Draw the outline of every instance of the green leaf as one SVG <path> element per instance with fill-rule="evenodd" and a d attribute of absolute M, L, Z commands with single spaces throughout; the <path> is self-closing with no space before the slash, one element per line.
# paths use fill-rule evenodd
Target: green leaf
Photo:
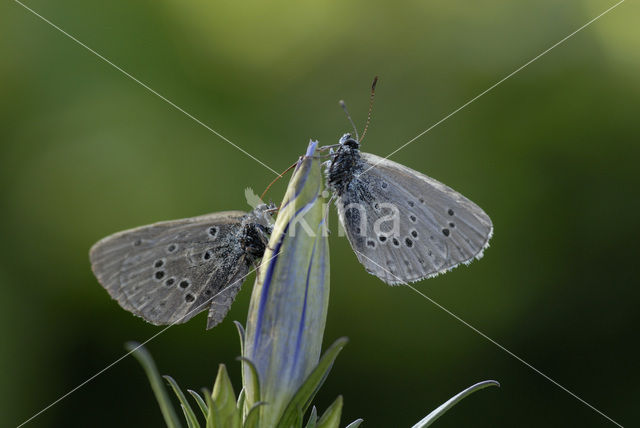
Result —
<path fill-rule="evenodd" d="M 143 368 L 146 374 L 159 406 L 167 427 L 172 428 L 181 428 L 182 426 L 164 386 L 153 359 L 148 351 L 143 346 L 136 342 L 127 342 L 124 347 L 136 358 Z"/>
<path fill-rule="evenodd" d="M 212 399 L 215 405 L 215 419 L 220 423 L 219 428 L 239 428 L 241 425 L 241 417 L 236 406 L 236 399 L 234 391 L 225 366 L 224 364 L 220 364 L 218 374 L 214 386 L 212 394 Z"/>
<path fill-rule="evenodd" d="M 206 428 L 215 428 L 219 426 L 219 422 L 216 418 L 216 413 L 215 404 L 212 398 L 212 393 L 203 387 L 203 393 L 207 403 L 209 411 L 207 415 Z"/>
<path fill-rule="evenodd" d="M 265 402 L 257 402 L 248 412 L 244 424 L 244 428 L 259 428 L 259 417 L 260 413 L 258 408 L 266 403 Z"/>
<path fill-rule="evenodd" d="M 313 406 L 307 423 L 306 428 L 316 428 L 318 416 L 317 415 L 317 410 L 315 406 Z"/>
<path fill-rule="evenodd" d="M 193 396 L 206 419 L 208 412 L 208 407 L 203 398 L 195 391 L 188 389 L 187 391 Z"/>
<path fill-rule="evenodd" d="M 277 426 L 279 428 L 288 428 L 294 424 L 297 416 L 298 409 L 301 409 L 304 414 L 328 375 L 337 356 L 349 340 L 346 338 L 338 338 L 327 350 L 318 363 L 318 364 L 300 387 L 287 406 Z"/>
<path fill-rule="evenodd" d="M 252 384 L 255 385 L 255 388 L 252 388 L 253 392 L 253 396 L 251 397 L 246 396 L 246 391 L 245 394 L 245 402 L 247 399 L 249 403 L 255 403 L 252 409 L 255 408 L 257 403 L 260 402 L 260 387 L 259 376 L 256 368 L 252 361 L 244 357 L 238 357 L 238 359 L 249 367 L 252 380 Z"/>
<path fill-rule="evenodd" d="M 304 414 L 303 413 L 301 408 L 299 406 L 297 409 L 295 421 L 292 427 L 299 428 L 297 427 L 302 427 L 303 419 Z"/>
<path fill-rule="evenodd" d="M 346 428 L 357 428 L 363 421 L 363 419 L 359 418 L 361 419 L 358 419 L 349 424 Z"/>
<path fill-rule="evenodd" d="M 339 428 L 343 403 L 343 399 L 342 396 L 338 396 L 336 399 L 323 414 L 319 421 L 318 420 L 317 428 Z"/>
<path fill-rule="evenodd" d="M 182 391 L 175 380 L 170 376 L 166 375 L 162 377 L 164 377 L 170 385 L 178 398 L 180 402 L 188 424 L 189 428 L 199 428 L 200 426 L 196 416 L 194 412 Z"/>
<path fill-rule="evenodd" d="M 244 403 L 246 398 L 246 394 L 244 386 L 245 384 L 245 371 L 241 368 L 241 373 L 242 379 L 241 377 L 243 387 L 238 397 L 237 403 L 237 407 L 240 411 L 240 415 L 244 415 Z M 237 329 L 239 337 L 241 348 L 241 355 L 244 355 L 244 347 L 245 331 L 243 325 L 238 321 L 233 321 Z"/>
<path fill-rule="evenodd" d="M 236 407 L 242 416 L 243 413 L 244 406 L 245 400 L 245 389 L 243 388 L 240 393 L 238 397 L 238 398 Z"/>
<path fill-rule="evenodd" d="M 240 322 L 238 321 L 233 321 L 238 331 L 240 341 L 241 349 L 241 355 L 244 355 L 244 344 L 245 332 L 244 328 Z"/>
<path fill-rule="evenodd" d="M 200 428 L 199 422 L 190 418 L 190 415 L 188 410 L 188 406 L 182 405 L 181 403 L 181 407 L 187 423 L 188 428 Z"/>
<path fill-rule="evenodd" d="M 464 398 L 474 392 L 490 386 L 500 386 L 499 382 L 492 380 L 489 380 L 480 382 L 469 387 L 454 396 L 441 405 L 411 428 L 422 428 L 427 427 L 433 423 L 438 418 L 444 414 L 448 410 Z"/>

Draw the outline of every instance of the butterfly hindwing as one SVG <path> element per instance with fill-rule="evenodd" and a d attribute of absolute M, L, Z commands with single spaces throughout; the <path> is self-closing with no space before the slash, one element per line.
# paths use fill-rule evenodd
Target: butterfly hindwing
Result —
<path fill-rule="evenodd" d="M 242 279 L 250 269 L 243 259 L 245 254 L 240 239 L 243 218 L 247 214 L 240 211 L 229 211 L 180 220 L 162 222 L 117 233 L 101 240 L 92 247 L 90 255 L 93 270 L 100 283 L 123 308 L 156 325 L 161 325 L 185 322 L 200 312 L 210 307 L 209 328 L 223 319 L 240 287 Z"/>
<path fill-rule="evenodd" d="M 349 240 L 359 260 L 367 270 L 389 284 L 417 281 L 445 272 L 462 263 L 468 263 L 481 256 L 487 246 L 493 230 L 491 221 L 481 208 L 454 190 L 427 176 L 397 163 L 371 154 L 359 152 L 359 163 L 349 185 L 337 200 L 339 216 L 345 228 Z M 363 214 L 367 220 L 362 221 Z"/>

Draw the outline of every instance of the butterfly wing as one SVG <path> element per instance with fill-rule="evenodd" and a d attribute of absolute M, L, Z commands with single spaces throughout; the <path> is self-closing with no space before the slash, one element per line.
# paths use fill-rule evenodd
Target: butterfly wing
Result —
<path fill-rule="evenodd" d="M 249 266 L 244 259 L 244 249 L 240 242 L 242 219 L 247 214 L 238 210 L 179 220 L 161 222 L 117 233 L 101 240 L 90 249 L 90 258 L 93 271 L 100 283 L 123 308 L 155 325 L 162 325 L 186 322 L 200 312 L 210 307 L 208 329 L 223 319 L 240 287 L 243 277 L 249 272 Z"/>
<path fill-rule="evenodd" d="M 481 208 L 457 192 L 432 178 L 392 161 L 367 153 L 361 153 L 361 163 L 346 191 L 337 199 L 338 211 L 349 240 L 359 260 L 367 270 L 389 284 L 412 282 L 431 277 L 449 270 L 462 263 L 468 264 L 475 258 L 480 258 L 492 234 L 493 228 L 491 220 Z"/>

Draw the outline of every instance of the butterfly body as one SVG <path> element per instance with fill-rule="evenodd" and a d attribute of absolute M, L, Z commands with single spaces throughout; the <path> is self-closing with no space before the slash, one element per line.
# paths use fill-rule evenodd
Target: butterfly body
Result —
<path fill-rule="evenodd" d="M 339 217 L 348 239 L 358 258 L 368 272 L 377 276 L 390 285 L 416 281 L 443 273 L 462 263 L 468 263 L 481 256 L 492 234 L 493 227 L 490 219 L 482 209 L 456 191 L 425 175 L 392 161 L 359 150 L 359 143 L 347 133 L 340 139 L 339 146 L 327 166 L 327 182 L 335 197 Z"/>
<path fill-rule="evenodd" d="M 346 192 L 348 187 L 357 173 L 362 172 L 363 168 L 363 163 L 360 156 L 359 146 L 355 140 L 349 138 L 341 141 L 338 149 L 327 171 L 328 184 L 335 194 L 341 196 Z"/>
<path fill-rule="evenodd" d="M 224 318 L 252 265 L 262 257 L 271 229 L 265 212 L 268 208 L 263 205 L 252 212 L 232 211 L 222 212 L 180 220 L 161 222 L 120 232 L 102 239 L 91 248 L 90 255 L 93 270 L 98 280 L 111 296 L 125 309 L 155 325 L 183 323 L 205 309 L 209 309 L 207 328 L 213 327 Z"/>

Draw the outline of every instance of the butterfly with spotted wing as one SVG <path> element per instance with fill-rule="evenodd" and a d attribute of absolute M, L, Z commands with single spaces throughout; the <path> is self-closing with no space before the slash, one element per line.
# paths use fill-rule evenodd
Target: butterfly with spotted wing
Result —
<path fill-rule="evenodd" d="M 272 229 L 269 213 L 274 206 L 261 205 L 251 212 L 233 211 L 221 212 L 185 219 L 161 222 L 116 233 L 97 242 L 90 250 L 92 269 L 99 282 L 121 307 L 155 325 L 163 325 L 183 323 L 208 308 L 207 329 L 212 328 L 223 320 L 252 265 L 262 258 Z"/>

